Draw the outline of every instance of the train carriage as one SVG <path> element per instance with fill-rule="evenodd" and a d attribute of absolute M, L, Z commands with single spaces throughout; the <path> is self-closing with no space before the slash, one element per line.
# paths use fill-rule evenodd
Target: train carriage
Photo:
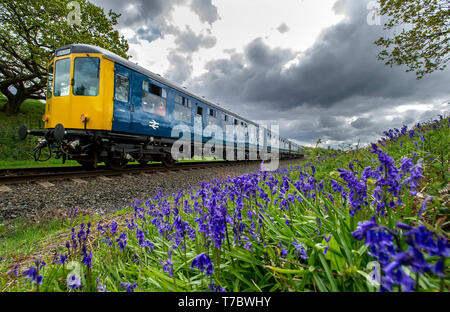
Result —
<path fill-rule="evenodd" d="M 131 160 L 146 163 L 150 161 L 161 161 L 169 167 L 175 162 L 171 155 L 172 146 L 180 137 L 172 137 L 172 131 L 179 123 L 187 126 L 192 134 L 191 141 L 195 142 L 196 137 L 200 137 L 202 145 L 211 140 L 214 134 L 204 135 L 206 126 L 217 126 L 224 130 L 227 125 L 237 126 L 244 134 L 234 136 L 232 143 L 228 141 L 225 131 L 214 143 L 234 147 L 234 154 L 243 153 L 246 159 L 262 145 L 269 145 L 270 151 L 271 132 L 265 130 L 264 143 L 249 129 L 258 130 L 259 125 L 219 106 L 105 49 L 85 44 L 72 44 L 57 49 L 54 56 L 48 65 L 48 81 L 45 112 L 43 119 L 45 126 L 43 130 L 28 130 L 24 125 L 19 131 L 21 139 L 30 134 L 44 137 L 35 151 L 48 147 L 58 157 L 75 160 L 87 167 L 96 167 L 97 163 L 104 162 L 113 169 L 121 169 Z M 293 143 L 286 139 L 280 138 L 280 154 L 284 157 L 300 156 L 304 151 L 293 149 Z M 201 121 L 201 129 L 196 129 L 196 120 Z"/>

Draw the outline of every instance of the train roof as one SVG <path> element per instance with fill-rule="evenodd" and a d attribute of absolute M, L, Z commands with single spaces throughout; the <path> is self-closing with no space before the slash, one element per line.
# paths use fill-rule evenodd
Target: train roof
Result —
<path fill-rule="evenodd" d="M 243 121 L 256 126 L 260 125 L 224 108 L 219 105 L 208 100 L 202 96 L 200 96 L 186 89 L 186 88 L 176 84 L 166 79 L 161 76 L 150 71 L 110 51 L 103 48 L 87 44 L 70 44 L 59 48 L 55 50 L 55 57 L 59 51 L 70 49 L 70 53 L 99 53 L 119 64 L 144 75 L 149 77 L 154 80 L 159 82 L 178 91 L 186 94 L 217 109 L 218 109 Z M 295 143 L 289 140 L 291 143 L 296 144 Z M 280 135 L 280 139 L 286 139 L 282 138 Z"/>

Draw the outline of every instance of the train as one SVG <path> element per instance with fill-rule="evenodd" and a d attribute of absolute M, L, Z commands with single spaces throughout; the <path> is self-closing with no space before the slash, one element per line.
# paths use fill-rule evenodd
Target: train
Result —
<path fill-rule="evenodd" d="M 231 155 L 237 159 L 238 152 L 245 159 L 253 158 L 264 159 L 263 151 L 271 152 L 276 146 L 280 159 L 304 156 L 304 148 L 286 138 L 280 137 L 274 132 L 176 84 L 108 50 L 95 46 L 84 44 L 70 44 L 57 49 L 47 66 L 48 72 L 45 112 L 42 118 L 44 125 L 43 129 L 29 129 L 23 124 L 19 129 L 19 137 L 24 140 L 28 135 L 39 136 L 34 156 L 36 160 L 41 160 L 43 150 L 48 148 L 48 160 L 52 155 L 63 160 L 74 160 L 87 168 L 96 168 L 99 163 L 103 162 L 110 168 L 117 170 L 124 168 L 131 160 L 144 164 L 153 161 L 158 161 L 169 167 L 174 165 L 177 161 L 172 152 L 175 143 L 180 141 L 180 132 L 174 131 L 175 127 L 182 125 L 192 133 L 187 142 L 191 156 L 195 156 L 195 144 L 204 146 L 209 142 L 214 142 L 212 149 L 219 143 L 228 148 L 215 158 L 230 160 L 225 151 L 232 149 Z M 216 126 L 224 129 L 228 126 L 238 127 L 243 135 L 227 136 L 224 131 L 223 136 L 203 135 L 207 126 Z M 196 123 L 200 122 L 200 129 Z"/>

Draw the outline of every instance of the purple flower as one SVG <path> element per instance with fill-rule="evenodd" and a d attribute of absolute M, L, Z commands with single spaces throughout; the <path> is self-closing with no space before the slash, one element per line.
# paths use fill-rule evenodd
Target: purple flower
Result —
<path fill-rule="evenodd" d="M 428 196 L 421 205 L 419 213 L 419 217 L 422 217 L 424 212 L 426 211 L 426 208 L 429 202 L 433 200 L 433 196 Z"/>
<path fill-rule="evenodd" d="M 163 270 L 167 273 L 169 273 L 169 276 L 173 276 L 173 271 L 172 254 L 172 249 L 169 249 L 168 254 L 168 259 L 164 262 L 163 266 Z"/>
<path fill-rule="evenodd" d="M 120 288 L 126 288 L 126 292 L 132 292 L 137 288 L 137 284 L 135 283 L 121 282 L 120 284 Z"/>
<path fill-rule="evenodd" d="M 82 263 L 86 265 L 89 268 L 91 268 L 92 262 L 92 253 L 90 250 L 88 254 L 86 246 L 83 246 L 81 255 L 83 256 Z"/>
<path fill-rule="evenodd" d="M 18 270 L 19 272 L 18 267 L 18 266 L 19 265 L 15 264 L 14 269 L 8 272 L 7 274 L 12 274 L 13 272 L 16 277 L 18 276 Z"/>
<path fill-rule="evenodd" d="M 37 262 L 36 260 L 35 266 L 31 266 L 29 269 L 24 271 L 23 274 L 27 280 L 31 281 L 29 282 L 34 282 L 37 284 L 41 284 L 43 279 L 42 275 L 39 275 L 39 271 L 42 267 L 46 265 L 45 261 L 44 263 L 43 261 L 41 265 L 38 260 Z"/>
<path fill-rule="evenodd" d="M 191 268 L 197 267 L 201 272 L 204 272 L 206 269 L 206 275 L 211 275 L 213 272 L 213 264 L 210 258 L 204 253 L 203 253 L 199 255 L 192 261 Z"/>
<path fill-rule="evenodd" d="M 214 292 L 225 292 L 225 289 L 218 285 L 216 285 L 213 283 L 212 282 L 209 286 L 209 289 Z"/>
<path fill-rule="evenodd" d="M 306 252 L 306 251 L 301 243 L 300 244 L 294 236 L 294 241 L 292 243 L 294 246 L 296 250 L 295 253 L 297 256 L 305 260 L 308 259 Z"/>
<path fill-rule="evenodd" d="M 127 244 L 127 235 L 125 231 L 119 236 L 119 238 L 115 241 L 119 243 L 117 244 L 119 248 L 123 251 L 125 248 Z"/>

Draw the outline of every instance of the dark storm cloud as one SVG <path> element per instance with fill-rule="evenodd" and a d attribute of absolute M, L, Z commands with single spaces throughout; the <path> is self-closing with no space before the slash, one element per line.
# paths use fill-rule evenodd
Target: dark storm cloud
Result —
<path fill-rule="evenodd" d="M 172 34 L 177 35 L 179 30 L 170 23 L 170 14 L 176 5 L 188 4 L 193 12 L 197 14 L 202 22 L 207 22 L 211 24 L 219 18 L 217 7 L 212 4 L 211 0 L 141 0 L 126 1 L 118 0 L 92 0 L 93 3 L 102 7 L 107 10 L 112 9 L 114 12 L 122 14 L 119 21 L 121 27 L 139 28 L 140 32 L 139 37 L 150 42 L 158 38 L 164 38 L 164 35 Z M 144 25 L 148 26 L 146 30 L 141 27 Z"/>
<path fill-rule="evenodd" d="M 248 44 L 242 53 L 230 51 L 230 58 L 211 61 L 205 67 L 208 72 L 190 82 L 190 87 L 200 92 L 208 92 L 211 99 L 229 104 L 231 108 L 252 119 L 272 119 L 277 115 L 279 120 L 295 120 L 300 121 L 282 126 L 281 133 L 285 135 L 290 134 L 299 140 L 316 140 L 318 136 L 337 141 L 354 141 L 357 136 L 368 140 L 392 125 L 403 121 L 407 118 L 391 119 L 384 117 L 391 114 L 398 105 L 414 103 L 430 103 L 434 100 L 450 97 L 448 86 L 450 79 L 449 71 L 437 72 L 418 81 L 413 73 L 406 73 L 402 67 L 390 68 L 377 59 L 378 49 L 373 42 L 385 34 L 381 26 L 369 26 L 366 19 L 370 11 L 366 9 L 369 1 L 353 0 L 339 0 L 335 6 L 335 10 L 345 15 L 343 21 L 323 31 L 313 46 L 301 54 L 289 50 L 270 47 L 259 38 Z M 373 117 L 369 120 L 360 117 L 368 113 Z M 354 122 L 346 121 L 344 117 L 353 118 Z M 286 67 L 286 63 L 295 60 L 299 60 Z"/>
<path fill-rule="evenodd" d="M 360 117 L 351 123 L 351 126 L 355 128 L 356 129 L 362 129 L 367 128 L 373 124 L 371 120 L 368 118 Z"/>
<path fill-rule="evenodd" d="M 211 48 L 215 46 L 217 41 L 215 37 L 207 35 L 199 34 L 195 34 L 190 27 L 187 27 L 186 31 L 180 32 L 175 40 L 175 44 L 176 44 L 179 51 L 183 52 L 192 53 L 197 51 L 201 48 Z"/>

